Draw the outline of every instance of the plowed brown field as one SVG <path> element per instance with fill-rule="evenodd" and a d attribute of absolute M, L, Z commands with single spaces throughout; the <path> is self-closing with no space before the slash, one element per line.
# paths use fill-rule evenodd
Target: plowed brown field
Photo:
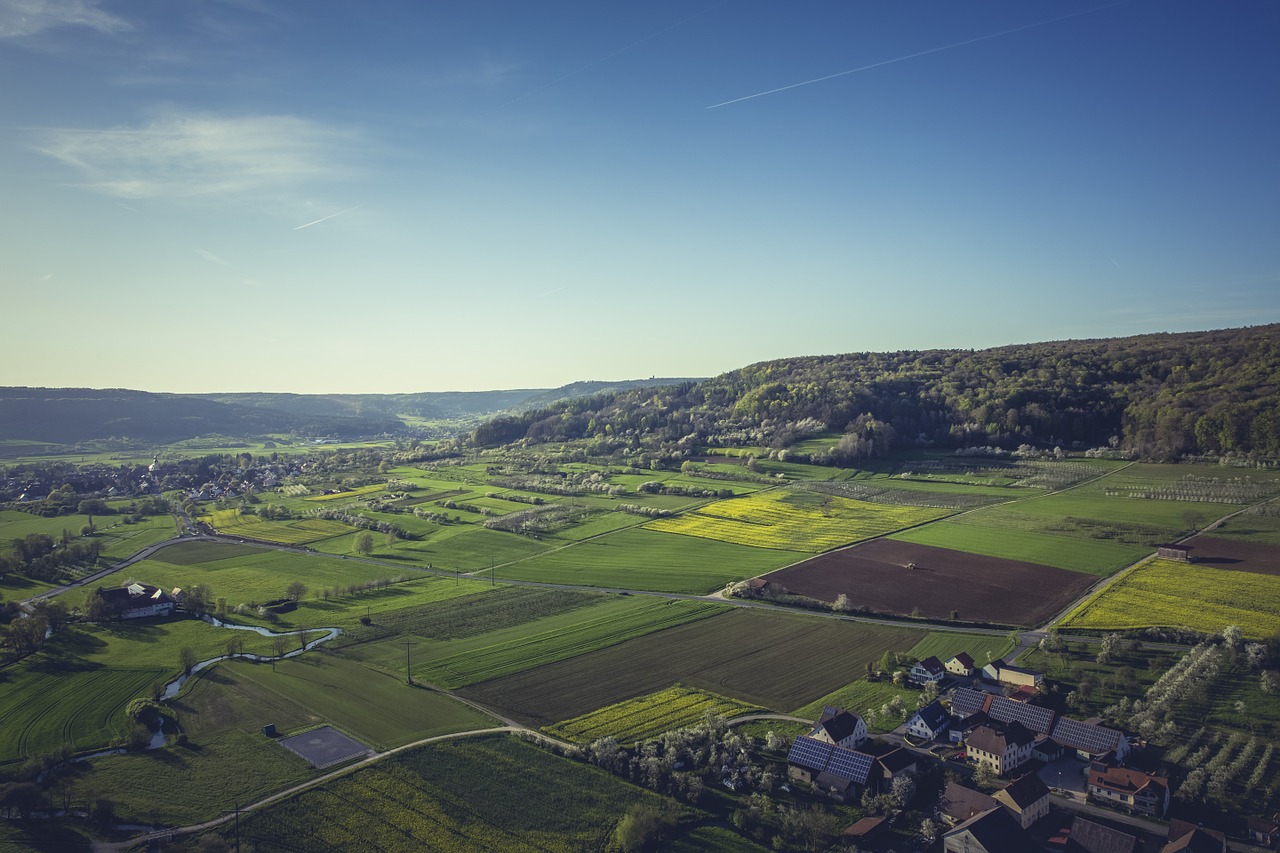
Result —
<path fill-rule="evenodd" d="M 1201 536 L 1187 542 L 1192 548 L 1191 553 L 1196 562 L 1218 569 L 1236 570 L 1271 575 L 1280 575 L 1280 546 L 1271 543 L 1238 541 L 1220 538 Z"/>
<path fill-rule="evenodd" d="M 887 613 L 910 614 L 916 608 L 922 617 L 947 619 L 954 609 L 962 621 L 1024 626 L 1040 625 L 1081 595 L 1097 578 L 1085 574 L 1037 564 L 966 553 L 942 548 L 881 539 L 819 556 L 795 566 L 767 575 L 770 581 L 784 585 L 789 591 L 832 603 L 843 592 L 852 606 Z M 916 565 L 914 571 L 906 568 L 908 562 Z"/>

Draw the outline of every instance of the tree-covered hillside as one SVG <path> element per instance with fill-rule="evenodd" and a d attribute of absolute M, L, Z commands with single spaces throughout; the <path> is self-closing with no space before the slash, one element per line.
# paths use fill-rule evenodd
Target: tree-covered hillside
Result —
<path fill-rule="evenodd" d="M 980 351 L 938 350 L 804 357 L 758 363 L 702 382 L 574 400 L 484 425 L 471 436 L 476 444 L 594 438 L 609 443 L 659 442 L 668 446 L 765 444 L 782 449 L 819 430 L 845 432 L 835 454 L 856 458 L 879 454 L 894 446 L 936 446 L 940 447 L 1046 445 L 1119 446 L 1146 458 L 1173 458 L 1188 454 L 1246 454 L 1280 457 L 1280 325 L 1244 329 L 1018 345 Z"/>

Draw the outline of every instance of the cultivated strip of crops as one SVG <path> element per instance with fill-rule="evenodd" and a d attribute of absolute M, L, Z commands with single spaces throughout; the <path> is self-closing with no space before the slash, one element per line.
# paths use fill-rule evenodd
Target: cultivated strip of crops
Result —
<path fill-rule="evenodd" d="M 806 552 L 818 552 L 889 533 L 947 515 L 947 509 L 879 504 L 831 495 L 785 490 L 775 490 L 716 502 L 697 510 L 672 518 L 659 519 L 644 525 L 650 529 L 718 540 L 755 547 Z"/>
<path fill-rule="evenodd" d="M 569 740 L 586 743 L 605 736 L 613 736 L 622 744 L 654 737 L 661 733 L 698 724 L 709 714 L 728 718 L 763 709 L 757 706 L 705 691 L 678 686 L 606 707 L 546 728 L 547 733 Z"/>
<path fill-rule="evenodd" d="M 723 612 L 725 606 L 706 602 L 678 601 L 657 601 L 645 603 L 619 611 L 612 608 L 607 612 L 571 625 L 526 635 L 522 637 L 440 658 L 415 669 L 415 674 L 446 687 L 452 688 L 487 680 L 607 647 L 635 637 L 708 617 Z"/>
<path fill-rule="evenodd" d="M 1153 627 L 1185 627 L 1204 632 L 1217 632 L 1230 625 L 1238 625 L 1247 637 L 1261 638 L 1273 635 L 1280 624 L 1280 577 L 1244 571 L 1221 570 L 1202 565 L 1166 560 L 1154 560 L 1129 573 L 1074 610 L 1061 624 L 1069 629 L 1119 630 Z"/>
<path fill-rule="evenodd" d="M 391 852 L 426 850 L 533 850 L 551 853 L 605 848 L 617 818 L 635 801 L 658 802 L 657 796 L 632 786 L 594 767 L 569 761 L 509 737 L 493 736 L 443 743 L 388 760 L 254 813 L 242 823 L 241 834 L 265 849 L 316 851 L 367 849 Z"/>
<path fill-rule="evenodd" d="M 387 484 L 373 484 L 331 494 L 310 495 L 304 499 L 308 501 L 321 502 L 345 499 L 387 490 Z"/>

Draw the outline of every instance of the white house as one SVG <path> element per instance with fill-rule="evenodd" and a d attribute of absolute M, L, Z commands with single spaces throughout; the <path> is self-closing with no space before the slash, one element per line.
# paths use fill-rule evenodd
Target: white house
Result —
<path fill-rule="evenodd" d="M 949 714 L 939 701 L 935 700 L 916 712 L 907 723 L 906 730 L 909 735 L 926 740 L 934 740 L 949 729 L 951 719 Z"/>

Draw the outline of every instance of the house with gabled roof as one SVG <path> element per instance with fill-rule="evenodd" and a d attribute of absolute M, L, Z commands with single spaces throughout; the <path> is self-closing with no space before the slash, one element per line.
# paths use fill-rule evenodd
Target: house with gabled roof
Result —
<path fill-rule="evenodd" d="M 927 705 L 919 709 L 908 721 L 906 725 L 907 734 L 926 740 L 934 740 L 948 730 L 951 723 L 951 718 L 949 714 L 939 701 L 935 700 Z"/>
<path fill-rule="evenodd" d="M 1061 850 L 1065 853 L 1135 853 L 1138 838 L 1125 832 L 1107 827 L 1077 815 L 1072 821 L 1059 839 L 1050 839 L 1048 844 L 1051 849 Z"/>
<path fill-rule="evenodd" d="M 976 671 L 976 664 L 970 655 L 966 652 L 962 651 L 951 658 L 945 663 L 945 668 L 947 672 L 953 675 L 961 677 L 970 677 L 974 675 Z"/>
<path fill-rule="evenodd" d="M 1247 819 L 1247 827 L 1249 840 L 1253 843 L 1275 849 L 1280 842 L 1280 811 L 1268 817 L 1251 817 Z"/>
<path fill-rule="evenodd" d="M 944 850 L 948 853 L 1032 853 L 1038 849 L 1027 834 L 1009 815 L 1003 808 L 997 807 L 979 814 L 943 834 Z"/>
<path fill-rule="evenodd" d="M 875 759 L 871 755 L 810 736 L 798 736 L 794 740 L 788 754 L 788 775 L 794 779 L 812 784 L 815 789 L 841 802 L 857 794 L 859 790 L 868 785 Z"/>
<path fill-rule="evenodd" d="M 176 606 L 173 598 L 161 589 L 152 585 L 133 581 L 128 586 L 113 589 L 99 588 L 95 593 L 103 602 L 105 612 L 117 618 L 128 619 L 164 616 L 172 615 Z"/>
<path fill-rule="evenodd" d="M 948 781 L 938 804 L 938 815 L 944 824 L 950 827 L 954 827 L 983 812 L 988 811 L 999 806 L 995 799 L 985 793 Z"/>
<path fill-rule="evenodd" d="M 965 742 L 969 757 L 979 764 L 986 764 L 998 775 L 1006 775 L 1024 764 L 1030 757 L 1032 746 L 1036 739 L 1035 734 L 1016 721 L 1006 724 L 992 723 L 978 726 L 968 733 Z"/>
<path fill-rule="evenodd" d="M 1170 823 L 1166 844 L 1161 849 L 1161 853 L 1226 853 L 1227 845 L 1225 836 L 1222 832 L 1201 827 L 1182 820 L 1174 819 Z"/>
<path fill-rule="evenodd" d="M 936 684 L 945 677 L 946 671 L 941 661 L 934 655 L 914 663 L 909 673 L 909 681 L 918 686 L 923 686 L 930 683 Z"/>
<path fill-rule="evenodd" d="M 1026 829 L 1049 813 L 1050 793 L 1048 788 L 1035 772 L 1024 774 L 994 794 L 993 798 L 1008 810 L 1011 816 L 1015 818 L 1022 829 Z"/>
<path fill-rule="evenodd" d="M 822 741 L 843 747 L 856 748 L 868 738 L 868 730 L 864 720 L 858 715 L 842 709 L 829 706 L 824 709 L 822 716 L 808 736 Z"/>
<path fill-rule="evenodd" d="M 1092 801 L 1126 809 L 1136 813 L 1161 818 L 1167 812 L 1170 801 L 1170 785 L 1167 777 L 1147 773 L 1133 768 L 1115 767 L 1096 761 L 1091 763 L 1088 771 L 1087 796 Z"/>

